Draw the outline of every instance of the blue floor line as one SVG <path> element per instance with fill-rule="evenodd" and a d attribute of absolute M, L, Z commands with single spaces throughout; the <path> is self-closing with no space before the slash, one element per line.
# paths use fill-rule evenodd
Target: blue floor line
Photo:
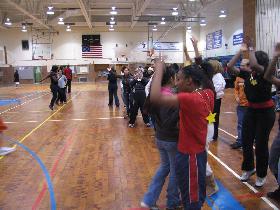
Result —
<path fill-rule="evenodd" d="M 229 191 L 224 187 L 220 181 L 216 179 L 216 181 L 219 187 L 219 191 L 215 194 L 211 196 L 212 197 L 206 199 L 207 204 L 213 209 L 216 207 L 220 210 L 245 210 L 245 209 L 233 196 L 230 191 Z M 210 202 L 210 205 L 207 203 Z"/>
<path fill-rule="evenodd" d="M 0 99 L 0 106 L 3 106 L 16 103 L 20 103 L 20 100 L 16 98 L 12 98 L 14 99 Z"/>
<path fill-rule="evenodd" d="M 22 148 L 32 156 L 37 162 L 42 170 L 44 174 L 49 191 L 50 197 L 50 209 L 52 210 L 56 210 L 56 202 L 55 198 L 54 189 L 52 184 L 50 175 L 47 169 L 42 161 L 37 154 L 28 148 L 28 147 L 21 143 L 15 140 L 14 140 L 7 136 L 5 136 L 4 139 L 6 140 L 14 143 Z"/>

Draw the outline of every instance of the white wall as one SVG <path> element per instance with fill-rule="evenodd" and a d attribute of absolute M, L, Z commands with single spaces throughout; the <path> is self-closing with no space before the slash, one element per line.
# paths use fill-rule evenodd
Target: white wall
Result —
<path fill-rule="evenodd" d="M 268 53 L 270 57 L 272 57 L 276 43 L 280 41 L 280 26 L 279 22 L 280 14 L 280 1 L 278 0 L 257 0 L 256 19 L 256 32 L 257 50 L 262 50 Z"/>
<path fill-rule="evenodd" d="M 243 13 L 242 9 L 238 9 L 240 10 L 235 10 L 233 14 L 230 14 L 227 18 L 223 19 L 216 17 L 218 18 L 214 21 L 210 22 L 205 27 L 201 27 L 200 34 L 200 38 L 199 49 L 201 50 L 204 57 L 211 57 L 229 55 L 235 54 L 239 49 L 240 45 L 233 46 L 233 35 L 236 34 L 243 32 Z M 213 32 L 218 31 L 218 30 L 222 30 L 223 36 L 222 44 L 222 48 L 211 50 L 206 50 L 206 35 Z M 229 44 L 226 50 L 225 44 Z"/>
<path fill-rule="evenodd" d="M 15 66 L 28 66 L 45 65 L 50 66 L 54 64 L 60 65 L 61 64 L 68 64 L 72 65 L 93 63 L 97 64 L 110 63 L 114 62 L 116 54 L 121 54 L 125 53 L 129 59 L 130 62 L 145 62 L 147 58 L 147 52 L 142 52 L 136 49 L 137 45 L 144 41 L 147 42 L 147 32 L 102 32 L 97 34 L 101 34 L 101 42 L 103 46 L 103 55 L 104 59 L 84 59 L 81 57 L 82 45 L 82 34 L 94 34 L 86 30 L 81 30 L 73 28 L 72 32 L 59 31 L 59 35 L 54 35 L 53 40 L 52 49 L 53 59 L 48 61 L 44 60 L 37 61 L 32 60 L 32 46 L 31 42 L 32 36 L 31 32 L 25 33 L 22 32 L 18 29 L 0 30 L 0 51 L 5 45 L 7 48 L 8 64 Z M 184 35 L 182 31 L 174 30 L 167 35 L 162 41 L 170 41 L 183 43 Z M 163 55 L 169 56 L 167 60 L 169 62 L 183 63 L 183 51 L 179 52 L 163 52 Z M 29 42 L 29 51 L 22 51 L 21 41 L 28 38 Z M 154 34 L 155 41 L 161 34 L 160 32 Z M 127 49 L 124 45 L 128 44 Z M 119 46 L 116 48 L 116 43 Z"/>

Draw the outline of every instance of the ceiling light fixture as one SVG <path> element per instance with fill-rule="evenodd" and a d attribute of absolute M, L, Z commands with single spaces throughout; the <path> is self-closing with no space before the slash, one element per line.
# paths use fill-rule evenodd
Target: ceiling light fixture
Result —
<path fill-rule="evenodd" d="M 164 25 L 165 23 L 166 25 L 165 19 L 166 18 L 162 17 L 162 20 L 160 24 Z"/>
<path fill-rule="evenodd" d="M 58 24 L 60 25 L 64 25 L 64 22 L 62 17 L 57 18 L 59 19 Z"/>
<path fill-rule="evenodd" d="M 113 6 L 112 8 L 112 12 L 111 10 L 110 13 L 112 15 L 117 15 L 116 7 Z"/>
<path fill-rule="evenodd" d="M 112 25 L 110 25 L 109 31 L 114 31 L 114 26 Z"/>
<path fill-rule="evenodd" d="M 27 29 L 25 24 L 23 24 L 22 27 L 21 31 L 23 32 L 27 32 Z"/>
<path fill-rule="evenodd" d="M 53 7 L 52 6 L 48 6 L 48 11 L 46 13 L 49 15 L 54 15 Z"/>
<path fill-rule="evenodd" d="M 154 25 L 152 30 L 155 31 L 157 31 L 157 29 L 156 25 Z"/>
<path fill-rule="evenodd" d="M 225 10 L 221 10 L 219 16 L 221 18 L 226 18 L 227 16 L 226 11 Z"/>
<path fill-rule="evenodd" d="M 71 29 L 70 25 L 67 25 L 66 30 L 67 32 L 71 32 Z"/>
<path fill-rule="evenodd" d="M 173 8 L 172 14 L 173 16 L 177 16 L 179 13 L 178 14 L 178 9 L 177 8 Z"/>
<path fill-rule="evenodd" d="M 200 24 L 200 26 L 204 27 L 204 26 L 208 25 L 207 24 L 205 19 L 201 19 Z"/>
<path fill-rule="evenodd" d="M 115 25 L 116 24 L 115 19 L 114 17 L 109 18 L 111 19 L 109 23 L 112 25 Z"/>
<path fill-rule="evenodd" d="M 8 18 L 6 18 L 5 25 L 10 26 L 12 25 L 12 23 L 10 19 Z"/>

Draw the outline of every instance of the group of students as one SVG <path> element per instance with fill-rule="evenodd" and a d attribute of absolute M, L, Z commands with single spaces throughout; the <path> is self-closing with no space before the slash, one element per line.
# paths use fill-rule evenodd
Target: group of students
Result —
<path fill-rule="evenodd" d="M 132 128 L 135 127 L 135 123 L 139 108 L 142 115 L 144 123 L 148 127 L 150 127 L 150 118 L 148 113 L 145 109 L 145 103 L 147 98 L 146 89 L 148 83 L 151 78 L 153 73 L 153 67 L 142 68 L 141 66 L 135 69 L 134 74 L 131 74 L 128 67 L 124 66 L 121 70 L 121 75 L 117 75 L 115 68 L 108 68 L 108 74 L 107 78 L 109 82 L 108 84 L 109 100 L 108 106 L 112 107 L 113 103 L 113 98 L 114 96 L 116 108 L 120 106 L 119 101 L 117 94 L 118 86 L 117 79 L 119 78 L 121 81 L 121 94 L 123 102 L 125 106 L 126 110 L 125 118 L 129 118 L 128 126 Z"/>
<path fill-rule="evenodd" d="M 54 109 L 54 105 L 56 102 L 56 105 L 61 105 L 67 102 L 66 94 L 67 88 L 68 86 L 68 93 L 72 93 L 71 92 L 72 70 L 70 69 L 69 64 L 67 67 L 63 66 L 57 67 L 59 66 L 54 65 L 51 70 L 49 75 L 48 75 L 39 82 L 41 82 L 49 78 L 50 78 L 51 84 L 50 82 L 50 87 L 52 94 L 52 98 L 49 107 L 52 111 Z"/>
<path fill-rule="evenodd" d="M 207 152 L 210 142 L 218 138 L 219 115 L 221 103 L 221 99 L 224 94 L 225 82 L 221 74 L 223 69 L 221 64 L 215 60 L 203 61 L 197 50 L 197 41 L 193 39 L 193 44 L 196 54 L 195 63 L 191 62 L 186 50 L 186 57 L 189 63 L 176 74 L 172 66 L 167 66 L 158 59 L 155 65 L 155 73 L 152 80 L 150 96 L 151 115 L 155 118 L 155 131 L 156 143 L 160 156 L 160 164 L 141 202 L 141 206 L 155 210 L 159 209 L 156 204 L 167 176 L 169 175 L 169 182 L 167 188 L 166 210 L 187 209 L 201 209 L 205 200 L 206 196 L 211 196 L 219 190 L 210 166 L 207 161 Z M 266 181 L 268 165 L 276 179 L 279 186 L 276 190 L 267 194 L 270 199 L 280 200 L 280 131 L 272 145 L 269 154 L 268 147 L 269 135 L 274 124 L 275 116 L 274 104 L 272 100 L 271 88 L 273 84 L 280 88 L 280 80 L 275 75 L 276 64 L 280 56 L 280 42 L 276 47 L 273 59 L 270 63 L 267 53 L 255 50 L 250 40 L 245 41 L 240 50 L 228 64 L 228 69 L 236 73 L 238 77 L 235 83 L 235 94 L 238 104 L 237 108 L 238 118 L 238 135 L 237 142 L 231 145 L 233 149 L 242 147 L 243 155 L 241 182 L 248 181 L 251 176 L 256 173 L 255 187 L 262 187 Z M 244 52 L 249 52 L 249 59 L 243 59 L 240 68 L 235 67 L 240 58 L 244 56 Z M 254 162 L 254 151 L 256 160 L 256 170 Z M 252 148 L 255 143 L 255 152 Z M 280 117 L 279 119 L 279 131 L 280 129 Z"/>

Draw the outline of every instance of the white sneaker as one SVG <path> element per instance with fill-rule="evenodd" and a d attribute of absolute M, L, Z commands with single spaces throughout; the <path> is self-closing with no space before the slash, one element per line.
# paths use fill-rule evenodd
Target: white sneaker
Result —
<path fill-rule="evenodd" d="M 3 156 L 15 151 L 16 149 L 15 148 L 7 147 L 1 147 L 0 150 L 0 156 Z"/>
<path fill-rule="evenodd" d="M 132 124 L 127 125 L 131 128 L 135 128 L 133 127 L 136 125 Z"/>
<path fill-rule="evenodd" d="M 143 208 L 149 208 L 149 206 L 145 203 L 142 201 L 141 200 L 140 206 Z"/>
<path fill-rule="evenodd" d="M 265 184 L 266 180 L 266 177 L 262 178 L 261 178 L 257 176 L 255 184 L 256 187 L 261 187 Z"/>
<path fill-rule="evenodd" d="M 240 179 L 242 182 L 246 182 L 251 176 L 255 174 L 256 170 L 254 169 L 250 171 L 243 171 L 242 175 L 241 175 Z"/>

